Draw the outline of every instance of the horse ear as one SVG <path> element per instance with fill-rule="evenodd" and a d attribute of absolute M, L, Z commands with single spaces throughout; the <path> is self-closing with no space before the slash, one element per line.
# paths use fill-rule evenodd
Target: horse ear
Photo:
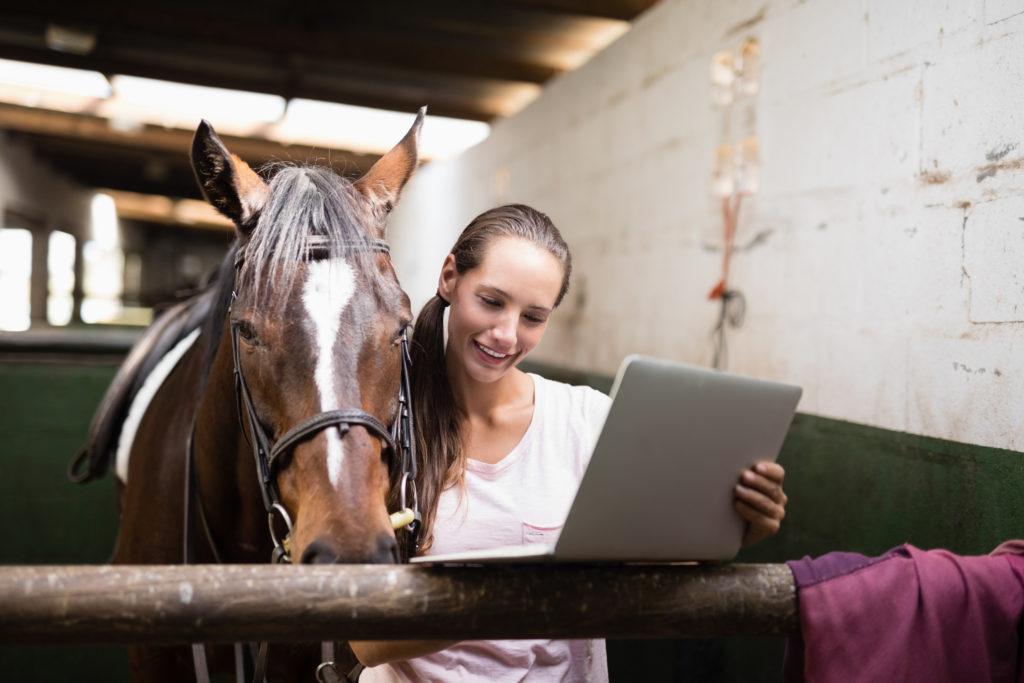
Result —
<path fill-rule="evenodd" d="M 240 158 L 230 153 L 207 120 L 202 120 L 194 136 L 191 149 L 191 160 L 194 173 L 204 195 L 215 208 L 234 222 L 241 233 L 248 234 L 255 226 L 255 222 L 267 199 L 268 191 L 266 183 Z"/>
<path fill-rule="evenodd" d="M 402 189 L 417 167 L 419 135 L 427 109 L 425 106 L 420 108 L 413 124 L 401 141 L 374 164 L 365 175 L 354 183 L 355 187 L 381 209 L 381 214 L 389 212 L 398 199 Z"/>

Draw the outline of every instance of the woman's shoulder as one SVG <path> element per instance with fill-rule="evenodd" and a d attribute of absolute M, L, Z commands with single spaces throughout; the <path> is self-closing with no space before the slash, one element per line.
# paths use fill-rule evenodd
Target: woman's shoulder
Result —
<path fill-rule="evenodd" d="M 531 373 L 537 393 L 542 395 L 541 400 L 546 404 L 545 412 L 563 413 L 570 418 L 582 419 L 588 422 L 598 421 L 603 422 L 610 406 L 611 400 L 606 394 L 586 385 L 574 385 L 549 379 L 536 374 Z"/>

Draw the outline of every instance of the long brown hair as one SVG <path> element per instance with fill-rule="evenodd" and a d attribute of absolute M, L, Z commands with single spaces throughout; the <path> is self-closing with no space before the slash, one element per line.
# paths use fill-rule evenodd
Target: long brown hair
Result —
<path fill-rule="evenodd" d="M 421 550 L 429 549 L 433 542 L 433 528 L 440 496 L 443 491 L 464 481 L 465 459 L 461 435 L 462 412 L 456 402 L 447 374 L 443 328 L 444 309 L 449 303 L 436 294 L 421 309 L 415 324 L 410 352 L 412 359 L 412 391 L 417 431 L 418 483 L 419 500 L 422 513 Z M 512 237 L 526 240 L 554 255 L 563 268 L 563 279 L 555 305 L 559 304 L 568 290 L 572 266 L 570 253 L 567 244 L 548 216 L 528 206 L 513 204 L 491 209 L 475 217 L 463 231 L 451 249 L 457 272 L 463 274 L 479 266 L 489 245 L 497 238 Z"/>

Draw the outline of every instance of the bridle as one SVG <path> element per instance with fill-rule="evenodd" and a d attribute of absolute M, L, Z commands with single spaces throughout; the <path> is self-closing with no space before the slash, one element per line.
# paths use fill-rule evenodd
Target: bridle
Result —
<path fill-rule="evenodd" d="M 411 361 L 406 330 L 402 334 L 400 342 L 401 376 L 398 394 L 398 408 L 390 429 L 378 418 L 356 407 L 320 412 L 301 421 L 273 440 L 263 427 L 242 370 L 239 348 L 239 322 L 232 320 L 230 327 L 234 379 L 239 426 L 252 450 L 264 506 L 267 514 L 270 537 L 274 545 L 271 562 L 289 562 L 292 521 L 281 501 L 276 481 L 279 470 L 286 466 L 283 462 L 297 444 L 329 428 L 337 428 L 342 436 L 353 426 L 362 426 L 382 440 L 389 455 L 389 475 L 399 474 L 399 511 L 391 515 L 392 529 L 407 528 L 406 556 L 411 557 L 416 551 L 421 518 L 416 487 L 416 458 L 411 396 Z M 311 237 L 308 242 L 305 256 L 308 261 L 323 258 L 330 253 L 331 243 L 326 237 Z M 382 240 L 369 240 L 364 243 L 340 245 L 345 249 L 374 251 L 390 254 L 389 245 Z M 239 249 L 235 259 L 236 283 L 244 260 L 244 249 Z M 232 307 L 237 297 L 237 292 L 232 292 Z"/>

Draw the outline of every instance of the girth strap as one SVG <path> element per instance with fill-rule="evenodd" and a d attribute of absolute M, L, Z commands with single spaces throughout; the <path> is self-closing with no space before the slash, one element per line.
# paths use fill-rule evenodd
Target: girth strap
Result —
<path fill-rule="evenodd" d="M 384 441 L 392 453 L 397 453 L 396 445 L 387 427 L 372 415 L 357 409 L 326 411 L 312 416 L 294 426 L 278 439 L 271 449 L 268 459 L 268 469 L 273 474 L 275 467 L 275 462 L 280 455 L 287 452 L 299 442 L 314 435 L 331 426 L 337 426 L 343 435 L 353 425 L 363 426 L 376 436 Z"/>

